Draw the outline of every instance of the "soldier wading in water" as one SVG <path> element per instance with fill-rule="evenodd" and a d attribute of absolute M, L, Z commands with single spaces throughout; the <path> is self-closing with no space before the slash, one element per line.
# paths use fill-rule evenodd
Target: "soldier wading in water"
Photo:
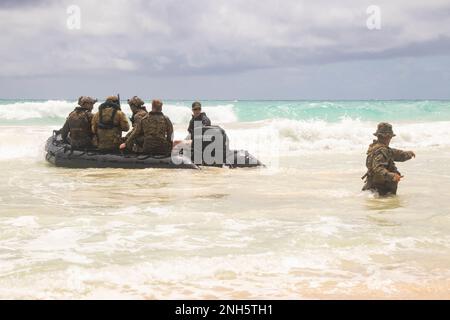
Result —
<path fill-rule="evenodd" d="M 403 177 L 398 170 L 394 161 L 404 162 L 416 156 L 413 151 L 406 151 L 390 148 L 389 145 L 391 140 L 395 135 L 392 128 L 392 125 L 388 123 L 379 123 L 377 130 L 374 134 L 377 138 L 369 147 L 367 154 L 366 164 L 368 171 L 361 179 L 366 179 L 365 184 L 362 190 L 370 190 L 378 192 L 379 196 L 391 195 L 395 195 L 397 190 L 398 183 Z"/>

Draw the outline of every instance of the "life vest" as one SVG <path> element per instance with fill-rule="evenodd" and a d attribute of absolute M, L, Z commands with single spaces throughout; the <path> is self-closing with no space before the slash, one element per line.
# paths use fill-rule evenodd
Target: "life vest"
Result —
<path fill-rule="evenodd" d="M 92 136 L 91 127 L 92 114 L 91 114 L 90 110 L 81 107 L 77 107 L 68 117 L 68 121 L 70 132 L 70 138 L 73 146 L 89 144 Z"/>

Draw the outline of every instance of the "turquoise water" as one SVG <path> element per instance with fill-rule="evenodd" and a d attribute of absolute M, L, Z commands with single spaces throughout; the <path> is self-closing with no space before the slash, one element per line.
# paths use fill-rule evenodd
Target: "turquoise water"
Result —
<path fill-rule="evenodd" d="M 308 120 L 322 120 L 328 122 L 336 122 L 345 118 L 358 119 L 364 121 L 446 121 L 450 120 L 450 101 L 435 100 L 413 101 L 400 100 L 396 101 L 213 101 L 203 101 L 204 107 L 212 109 L 219 117 L 218 122 L 223 118 L 229 118 L 231 113 L 234 117 L 231 122 L 249 122 L 273 119 Z M 75 105 L 75 101 L 67 100 L 63 101 L 29 100 L 0 100 L 0 124 L 5 125 L 23 124 L 28 125 L 32 124 L 41 125 L 47 124 L 55 125 L 61 122 Z M 183 121 L 188 120 L 191 101 L 178 101 L 166 100 L 165 105 L 166 111 L 170 112 L 172 107 L 179 107 L 173 110 L 184 113 Z M 125 100 L 121 103 L 125 111 L 129 111 Z"/>
<path fill-rule="evenodd" d="M 381 121 L 385 119 L 396 120 L 421 120 L 425 121 L 444 120 L 450 120 L 450 101 L 244 101 L 235 103 L 237 115 L 240 121 L 251 121 L 278 118 L 283 118 L 295 120 L 320 119 L 326 121 L 338 121 L 345 117 L 356 119 L 374 121 Z"/>

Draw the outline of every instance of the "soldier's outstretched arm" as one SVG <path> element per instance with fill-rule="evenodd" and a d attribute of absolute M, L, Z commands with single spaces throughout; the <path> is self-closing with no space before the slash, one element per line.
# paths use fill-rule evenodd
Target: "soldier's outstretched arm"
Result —
<path fill-rule="evenodd" d="M 63 141 L 66 141 L 69 133 L 70 131 L 69 122 L 67 118 L 62 128 L 59 130 Z"/>
<path fill-rule="evenodd" d="M 397 149 L 393 149 L 392 147 L 394 161 L 403 162 L 409 160 L 413 157 L 415 157 L 415 153 L 411 151 L 405 151 Z"/>
<path fill-rule="evenodd" d="M 135 127 L 131 132 L 131 133 L 128 137 L 125 142 L 126 147 L 131 150 L 133 146 L 135 140 L 138 135 L 142 133 L 143 129 L 140 121 L 138 122 L 137 122 Z"/>
<path fill-rule="evenodd" d="M 394 178 L 395 174 L 387 170 L 388 163 L 388 159 L 386 157 L 383 153 L 384 152 L 378 152 L 375 156 L 373 160 L 373 165 L 372 170 L 374 174 L 381 176 L 387 181 L 394 181 Z"/>
<path fill-rule="evenodd" d="M 170 119 L 168 118 L 166 118 L 167 123 L 168 127 L 167 132 L 167 138 L 168 142 L 172 143 L 173 137 L 173 131 L 174 133 L 173 125 Z"/>

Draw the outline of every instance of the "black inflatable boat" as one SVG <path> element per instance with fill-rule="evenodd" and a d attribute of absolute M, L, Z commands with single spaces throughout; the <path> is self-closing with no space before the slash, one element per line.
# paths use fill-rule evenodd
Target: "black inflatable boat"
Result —
<path fill-rule="evenodd" d="M 192 169 L 198 169 L 197 165 L 193 164 L 191 160 L 181 155 L 176 156 L 177 165 L 172 160 L 173 157 L 154 157 L 147 155 L 143 155 L 132 153 L 123 154 L 103 153 L 96 150 L 73 150 L 69 144 L 63 142 L 58 135 L 54 135 L 47 140 L 45 149 L 46 153 L 46 160 L 52 164 L 59 167 L 76 168 L 169 168 Z"/>
<path fill-rule="evenodd" d="M 133 153 L 103 153 L 95 149 L 87 150 L 80 150 L 72 149 L 70 144 L 63 142 L 60 135 L 55 131 L 52 136 L 48 139 L 45 148 L 46 154 L 45 159 L 52 164 L 59 167 L 76 168 L 137 168 L 162 168 L 185 169 L 199 169 L 199 166 L 212 166 L 221 167 L 225 166 L 233 168 L 242 167 L 254 167 L 261 166 L 263 164 L 245 150 L 228 150 L 228 138 L 222 128 L 218 127 L 204 127 L 201 133 L 212 135 L 225 137 L 221 142 L 220 152 L 212 151 L 212 157 L 196 159 L 198 158 L 193 156 L 195 152 L 188 156 L 186 151 L 166 157 L 155 156 Z M 201 151 L 201 153 L 216 140 L 213 137 L 206 141 L 194 139 L 193 148 Z"/>

